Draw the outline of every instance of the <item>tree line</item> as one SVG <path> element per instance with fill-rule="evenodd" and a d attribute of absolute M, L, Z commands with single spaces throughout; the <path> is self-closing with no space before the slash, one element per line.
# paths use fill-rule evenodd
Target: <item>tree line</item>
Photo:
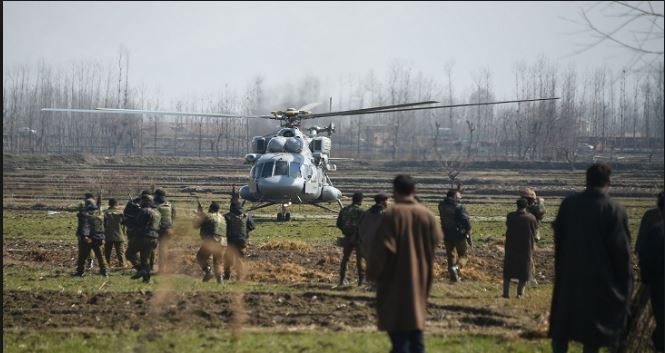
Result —
<path fill-rule="evenodd" d="M 223 86 L 218 92 L 166 102 L 158 94 L 131 80 L 129 51 L 120 51 L 117 60 L 111 63 L 84 61 L 73 63 L 66 67 L 56 67 L 45 63 L 5 68 L 3 83 L 3 151 L 13 153 L 69 153 L 78 152 L 111 155 L 240 156 L 247 152 L 252 136 L 268 134 L 277 127 L 276 122 L 253 119 L 226 119 L 189 116 L 175 117 L 125 115 L 40 112 L 42 107 L 79 108 L 87 109 L 98 107 L 246 114 L 261 114 L 315 102 L 324 102 L 317 110 L 349 109 L 436 99 L 444 104 L 455 104 L 559 96 L 561 100 L 507 105 L 428 110 L 336 118 L 313 123 L 323 125 L 333 121 L 338 127 L 333 139 L 335 156 L 401 160 L 466 159 L 574 160 L 585 153 L 626 155 L 659 154 L 663 152 L 663 63 L 640 71 L 626 69 L 616 72 L 602 66 L 582 71 L 573 66 L 561 67 L 542 57 L 532 62 L 517 61 L 512 68 L 514 92 L 496 92 L 492 70 L 484 69 L 473 75 L 473 87 L 462 89 L 455 85 L 456 72 L 454 62 L 443 63 L 441 77 L 428 76 L 406 63 L 394 60 L 383 74 L 373 70 L 361 75 L 344 75 L 333 85 L 313 75 L 306 75 L 295 83 L 285 83 L 277 87 L 266 87 L 264 78 L 256 75 L 242 91 Z"/>

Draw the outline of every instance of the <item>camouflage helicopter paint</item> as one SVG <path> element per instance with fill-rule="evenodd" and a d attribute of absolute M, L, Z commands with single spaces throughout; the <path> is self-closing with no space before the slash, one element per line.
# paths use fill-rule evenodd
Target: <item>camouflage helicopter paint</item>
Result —
<path fill-rule="evenodd" d="M 555 100 L 560 98 L 543 98 L 447 105 L 431 105 L 439 102 L 429 101 L 390 105 L 342 111 L 332 111 L 324 113 L 312 113 L 308 109 L 319 103 L 306 106 L 299 109 L 290 108 L 285 111 L 275 111 L 268 115 L 240 115 L 217 113 L 203 113 L 106 108 L 84 109 L 60 108 L 43 108 L 42 111 L 55 112 L 160 115 L 191 116 L 222 118 L 251 118 L 279 120 L 281 128 L 272 135 L 254 137 L 252 144 L 253 151 L 245 156 L 246 162 L 253 164 L 250 172 L 248 184 L 241 187 L 239 194 L 246 201 L 258 203 L 248 211 L 279 204 L 281 208 L 276 220 L 283 221 L 291 220 L 288 206 L 295 203 L 313 205 L 331 211 L 335 211 L 320 204 L 336 202 L 341 207 L 342 193 L 333 186 L 327 172 L 336 170 L 336 166 L 330 163 L 331 141 L 329 137 L 318 136 L 320 132 L 326 132 L 330 136 L 335 130 L 332 122 L 327 128 L 313 127 L 308 129 L 308 134 L 303 134 L 299 129 L 301 121 L 325 117 L 361 115 L 448 108 Z"/>

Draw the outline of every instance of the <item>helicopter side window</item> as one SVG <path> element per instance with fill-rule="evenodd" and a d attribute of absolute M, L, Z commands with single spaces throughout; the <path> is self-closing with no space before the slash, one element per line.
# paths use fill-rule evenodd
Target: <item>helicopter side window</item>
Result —
<path fill-rule="evenodd" d="M 272 175 L 273 168 L 274 162 L 270 161 L 272 162 L 268 162 L 264 163 L 261 173 L 261 177 L 264 178 L 271 177 Z"/>
<path fill-rule="evenodd" d="M 286 161 L 277 161 L 275 164 L 275 168 L 274 175 L 277 176 L 285 176 L 289 175 L 289 171 L 288 162 Z"/>
<path fill-rule="evenodd" d="M 301 177 L 300 168 L 301 164 L 297 162 L 291 162 L 289 168 L 289 176 L 292 178 L 296 178 Z"/>

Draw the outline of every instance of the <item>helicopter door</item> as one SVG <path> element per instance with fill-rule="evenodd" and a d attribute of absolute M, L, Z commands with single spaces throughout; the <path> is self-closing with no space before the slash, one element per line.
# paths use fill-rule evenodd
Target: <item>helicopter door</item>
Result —
<path fill-rule="evenodd" d="M 310 165 L 307 164 L 303 165 L 303 172 L 304 170 L 303 176 L 305 179 L 305 194 L 312 195 L 316 195 L 318 191 L 318 179 L 316 171 L 317 170 Z"/>

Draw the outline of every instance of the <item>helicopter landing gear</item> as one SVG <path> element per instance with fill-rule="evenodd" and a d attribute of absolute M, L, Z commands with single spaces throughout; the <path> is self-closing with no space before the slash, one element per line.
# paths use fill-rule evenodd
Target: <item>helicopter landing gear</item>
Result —
<path fill-rule="evenodd" d="M 277 215 L 277 221 L 280 222 L 287 222 L 291 220 L 291 216 L 289 211 L 288 213 L 288 208 L 289 204 L 283 204 L 282 203 L 280 212 Z"/>

